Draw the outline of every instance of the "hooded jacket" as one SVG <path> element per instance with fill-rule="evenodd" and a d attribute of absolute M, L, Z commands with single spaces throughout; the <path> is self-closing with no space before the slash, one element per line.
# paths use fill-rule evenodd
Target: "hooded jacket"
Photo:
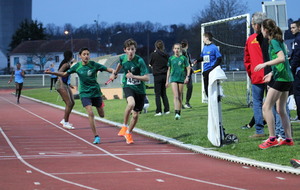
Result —
<path fill-rule="evenodd" d="M 150 56 L 150 60 L 149 65 L 153 67 L 152 68 L 153 76 L 162 75 L 166 75 L 167 73 L 168 67 L 167 63 L 168 64 L 169 55 L 159 50 L 155 50 Z"/>

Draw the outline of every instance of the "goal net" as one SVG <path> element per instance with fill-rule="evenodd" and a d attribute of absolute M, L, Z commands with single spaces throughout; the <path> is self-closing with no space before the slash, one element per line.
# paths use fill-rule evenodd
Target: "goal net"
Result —
<path fill-rule="evenodd" d="M 221 100 L 225 103 L 247 106 L 251 106 L 251 91 L 250 84 L 251 84 L 244 67 L 243 56 L 244 58 L 244 47 L 247 39 L 250 34 L 250 14 L 242 15 L 224 19 L 206 23 L 201 24 L 201 39 L 205 32 L 211 32 L 213 35 L 213 40 L 216 46 L 218 46 L 220 51 L 222 55 L 222 62 L 221 67 L 225 71 L 227 78 L 222 84 L 223 89 L 225 97 Z M 202 102 L 206 102 L 203 84 L 202 82 Z M 202 49 L 204 46 L 203 41 L 202 43 Z"/>

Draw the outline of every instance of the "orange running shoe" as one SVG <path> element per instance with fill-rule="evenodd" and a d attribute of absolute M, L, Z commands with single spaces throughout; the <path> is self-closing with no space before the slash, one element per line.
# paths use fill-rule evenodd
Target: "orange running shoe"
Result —
<path fill-rule="evenodd" d="M 289 141 L 291 142 L 287 142 L 286 139 L 282 141 L 278 144 L 280 145 L 284 145 L 293 146 L 294 145 L 294 141 L 292 140 Z"/>
<path fill-rule="evenodd" d="M 126 143 L 129 144 L 133 144 L 134 142 L 132 136 L 132 134 L 130 134 L 126 133 L 124 136 L 126 140 Z"/>
<path fill-rule="evenodd" d="M 259 145 L 259 148 L 262 149 L 266 149 L 272 147 L 280 145 L 279 144 L 277 140 L 276 139 L 273 141 L 272 141 L 268 138 L 266 141 Z"/>
<path fill-rule="evenodd" d="M 127 127 L 126 126 L 122 126 L 121 130 L 119 131 L 118 136 L 124 136 L 127 130 Z"/>

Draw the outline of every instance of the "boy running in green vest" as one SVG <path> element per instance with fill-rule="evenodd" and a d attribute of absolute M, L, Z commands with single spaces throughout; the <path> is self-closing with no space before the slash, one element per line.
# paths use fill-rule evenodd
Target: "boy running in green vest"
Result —
<path fill-rule="evenodd" d="M 83 48 L 79 51 L 79 55 L 82 61 L 76 63 L 75 65 L 65 72 L 51 72 L 49 69 L 44 72 L 48 74 L 53 74 L 62 77 L 66 77 L 73 73 L 77 73 L 79 77 L 80 81 L 79 92 L 83 107 L 85 107 L 88 114 L 89 122 L 90 126 L 95 137 L 93 143 L 98 145 L 100 142 L 100 138 L 97 132 L 95 125 L 94 114 L 91 106 L 95 106 L 100 117 L 104 117 L 104 113 L 102 97 L 102 93 L 99 85 L 97 81 L 97 75 L 98 71 L 105 71 L 110 73 L 114 73 L 114 70 L 103 65 L 90 60 L 90 52 L 88 48 Z M 115 76 L 112 74 L 109 78 L 113 80 Z"/>
<path fill-rule="evenodd" d="M 131 134 L 137 122 L 139 117 L 139 113 L 143 110 L 144 103 L 144 99 L 146 94 L 146 90 L 145 81 L 149 81 L 148 71 L 147 67 L 143 59 L 139 56 L 135 54 L 136 52 L 137 44 L 133 39 L 129 39 L 124 42 L 124 50 L 125 54 L 120 57 L 119 63 L 116 69 L 115 78 L 122 67 L 124 74 L 122 81 L 123 85 L 123 90 L 127 101 L 127 105 L 125 109 L 124 116 L 124 124 L 118 134 L 118 136 L 124 136 L 127 144 L 133 144 L 134 142 Z M 129 125 L 128 126 L 129 117 L 132 112 L 132 117 Z"/>

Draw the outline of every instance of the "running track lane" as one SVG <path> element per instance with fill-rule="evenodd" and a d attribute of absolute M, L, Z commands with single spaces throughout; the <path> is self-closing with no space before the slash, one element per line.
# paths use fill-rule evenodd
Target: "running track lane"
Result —
<path fill-rule="evenodd" d="M 129 190 L 151 190 L 204 189 L 253 189 L 258 190 L 275 189 L 300 189 L 300 176 L 275 172 L 249 167 L 212 158 L 198 154 L 142 136 L 134 134 L 135 145 L 127 145 L 122 137 L 117 137 L 118 128 L 100 122 L 96 122 L 101 136 L 102 143 L 96 146 L 91 143 L 93 139 L 87 118 L 73 114 L 70 119 L 77 129 L 69 131 L 61 128 L 59 122 L 64 114 L 61 110 L 22 98 L 18 106 L 13 95 L 6 93 L 0 93 L 0 188 L 5 190 L 16 189 L 91 189 L 112 190 L 116 189 Z"/>

